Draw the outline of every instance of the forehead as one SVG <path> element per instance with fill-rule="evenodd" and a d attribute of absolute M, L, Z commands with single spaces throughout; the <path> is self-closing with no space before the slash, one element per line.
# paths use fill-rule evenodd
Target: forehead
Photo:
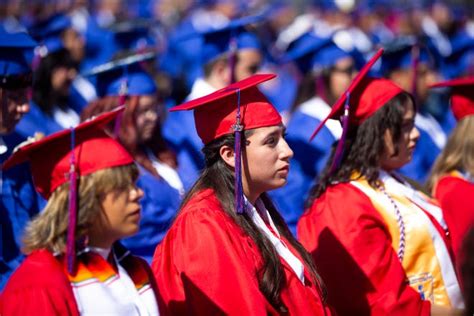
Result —
<path fill-rule="evenodd" d="M 280 125 L 276 125 L 265 127 L 261 127 L 249 130 L 248 131 L 250 134 L 249 138 L 256 136 L 255 137 L 255 138 L 260 137 L 265 137 L 270 134 L 283 132 L 286 129 L 283 124 L 278 124 Z"/>

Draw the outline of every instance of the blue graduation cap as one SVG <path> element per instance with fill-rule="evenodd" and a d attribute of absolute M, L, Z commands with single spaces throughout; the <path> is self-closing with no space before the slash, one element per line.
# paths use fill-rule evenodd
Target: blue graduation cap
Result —
<path fill-rule="evenodd" d="M 23 84 L 19 81 L 21 75 L 31 75 L 30 61 L 28 57 L 28 52 L 31 52 L 37 43 L 25 32 L 13 33 L 7 32 L 0 24 L 0 86 L 7 88 L 13 88 L 18 86 L 18 84 L 27 86 L 31 83 L 31 76 L 28 76 L 29 79 Z"/>
<path fill-rule="evenodd" d="M 151 46 L 155 45 L 155 42 L 150 33 L 150 29 L 153 25 L 154 21 L 147 19 L 136 19 L 132 20 L 128 20 L 119 22 L 112 25 L 109 29 L 114 35 L 114 44 L 117 51 L 124 50 L 134 50 Z"/>
<path fill-rule="evenodd" d="M 39 54 L 42 58 L 49 54 L 57 51 L 64 48 L 61 37 L 61 33 L 67 29 L 72 27 L 71 21 L 69 17 L 63 14 L 56 14 L 44 20 L 39 22 L 34 25 L 30 28 L 30 32 L 33 38 L 34 38 L 40 43 Z"/>
<path fill-rule="evenodd" d="M 436 66 L 436 53 L 433 47 L 429 47 L 427 42 L 424 43 L 415 37 L 411 36 L 406 36 L 404 37 L 399 37 L 389 44 L 385 46 L 385 52 L 382 58 L 381 71 L 384 76 L 386 76 L 393 71 L 399 69 L 408 69 L 413 67 L 414 63 L 424 63 L 434 67 Z M 416 55 L 414 48 L 417 48 Z"/>
<path fill-rule="evenodd" d="M 474 75 L 474 38 L 464 33 L 462 33 L 457 36 L 453 38 L 451 43 L 452 51 L 450 55 L 446 57 L 443 69 L 442 70 L 444 76 L 448 78 L 454 78 L 459 77 L 465 75 Z"/>
<path fill-rule="evenodd" d="M 110 96 L 133 95 L 149 95 L 157 92 L 157 88 L 155 83 L 151 76 L 144 70 L 140 63 L 157 57 L 155 53 L 149 52 L 145 53 L 137 54 L 124 58 L 109 62 L 105 64 L 95 67 L 90 71 L 84 74 L 86 76 L 92 76 L 96 78 L 96 84 L 98 95 L 101 97 Z"/>
<path fill-rule="evenodd" d="M 351 55 L 337 46 L 330 37 L 324 38 L 316 36 L 312 33 L 308 32 L 298 38 L 290 44 L 284 57 L 281 62 L 294 61 L 297 66 L 303 74 L 316 69 L 325 69 L 331 67 L 339 60 L 343 58 L 351 57 Z"/>
<path fill-rule="evenodd" d="M 198 36 L 202 36 L 203 40 L 203 47 L 201 59 L 202 64 L 206 64 L 223 54 L 232 50 L 232 43 L 234 39 L 236 44 L 236 49 L 254 49 L 261 50 L 262 48 L 260 41 L 256 35 L 246 30 L 247 25 L 258 22 L 261 18 L 260 16 L 251 16 L 232 21 L 224 27 L 217 29 L 210 30 L 200 33 L 194 33 Z"/>

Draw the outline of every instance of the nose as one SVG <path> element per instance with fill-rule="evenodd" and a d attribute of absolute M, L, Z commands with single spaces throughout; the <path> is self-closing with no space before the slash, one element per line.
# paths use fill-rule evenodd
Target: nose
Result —
<path fill-rule="evenodd" d="M 130 192 L 130 196 L 132 201 L 136 201 L 142 199 L 144 195 L 144 191 L 140 188 L 136 186 L 134 186 Z"/>
<path fill-rule="evenodd" d="M 292 158 L 294 154 L 294 153 L 284 138 L 282 138 L 282 143 L 281 158 L 284 160 L 288 160 Z"/>
<path fill-rule="evenodd" d="M 416 126 L 415 125 L 411 131 L 410 136 L 410 137 L 412 141 L 417 142 L 420 136 L 420 133 Z"/>

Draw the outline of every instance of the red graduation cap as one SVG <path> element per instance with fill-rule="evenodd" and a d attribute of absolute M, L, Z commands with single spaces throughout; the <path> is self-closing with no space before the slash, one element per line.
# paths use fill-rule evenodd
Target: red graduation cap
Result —
<path fill-rule="evenodd" d="M 220 137 L 229 134 L 235 134 L 235 200 L 236 212 L 243 215 L 244 209 L 244 201 L 242 184 L 241 161 L 241 133 L 245 130 L 278 125 L 282 123 L 281 116 L 271 103 L 267 99 L 258 89 L 256 85 L 277 77 L 273 74 L 257 74 L 232 84 L 211 94 L 188 102 L 170 109 L 170 111 L 190 110 L 194 110 L 195 123 L 197 132 L 205 145 Z"/>
<path fill-rule="evenodd" d="M 73 129 L 68 129 L 55 133 L 35 142 L 19 148 L 3 165 L 3 169 L 7 169 L 15 165 L 26 161 L 30 161 L 35 188 L 44 198 L 48 199 L 57 187 L 68 181 L 71 167 L 71 157 L 74 153 L 76 174 L 80 176 L 86 175 L 102 169 L 133 163 L 133 159 L 130 155 L 120 144 L 105 133 L 103 128 L 119 114 L 123 111 L 123 107 L 101 115 L 89 121 L 84 122 Z M 74 132 L 74 142 L 73 151 L 71 146 L 72 134 Z"/>
<path fill-rule="evenodd" d="M 333 106 L 330 113 L 317 127 L 311 136 L 310 140 L 312 140 L 325 124 L 328 119 L 339 119 L 345 115 L 345 107 L 349 107 L 348 112 L 350 124 L 361 125 L 365 120 L 371 116 L 389 100 L 404 90 L 399 87 L 389 80 L 381 78 L 372 78 L 367 76 L 368 72 L 383 53 L 383 49 L 379 49 L 375 55 L 368 61 L 352 81 L 345 93 L 341 95 Z"/>
<path fill-rule="evenodd" d="M 130 155 L 120 144 L 105 133 L 103 128 L 123 111 L 125 107 L 120 107 L 113 111 L 105 113 L 92 120 L 83 123 L 74 128 L 58 132 L 33 143 L 21 147 L 4 163 L 3 168 L 7 169 L 15 165 L 26 161 L 30 161 L 35 188 L 47 200 L 57 188 L 66 182 L 70 182 L 69 203 L 69 216 L 66 251 L 67 259 L 67 267 L 70 274 L 75 273 L 75 266 L 76 242 L 75 238 L 77 214 L 77 177 L 87 175 L 102 169 L 131 164 L 134 160 Z"/>
<path fill-rule="evenodd" d="M 258 90 L 257 85 L 273 78 L 277 76 L 273 74 L 257 74 L 226 87 L 206 96 L 192 100 L 183 104 L 171 108 L 170 111 L 194 110 L 194 114 L 196 129 L 201 140 L 206 144 L 224 135 L 234 133 L 234 128 L 237 121 L 237 114 L 240 106 L 240 124 L 246 130 L 262 127 L 272 126 L 280 124 L 282 121 L 280 114 L 262 93 Z"/>
<path fill-rule="evenodd" d="M 353 80 L 344 94 L 340 96 L 336 102 L 332 107 L 330 114 L 321 122 L 311 136 L 310 141 L 314 138 L 324 125 L 328 119 L 341 119 L 343 127 L 343 133 L 338 143 L 331 167 L 331 173 L 335 171 L 339 166 L 343 153 L 343 146 L 348 128 L 349 124 L 358 125 L 362 124 L 365 120 L 371 116 L 391 99 L 400 93 L 405 91 L 389 80 L 380 78 L 372 78 L 367 76 L 368 72 L 383 53 L 383 49 L 379 49 L 375 55 L 368 61 Z"/>
<path fill-rule="evenodd" d="M 474 115 L 474 77 L 467 77 L 465 78 L 460 78 L 446 81 L 434 84 L 430 86 L 430 88 L 447 87 L 451 88 L 450 94 L 451 96 L 451 106 L 453 113 L 455 117 L 458 121 L 469 115 Z"/>

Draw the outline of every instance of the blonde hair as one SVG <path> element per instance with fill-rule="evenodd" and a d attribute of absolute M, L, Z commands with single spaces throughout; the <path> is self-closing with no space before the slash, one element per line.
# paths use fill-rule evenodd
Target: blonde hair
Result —
<path fill-rule="evenodd" d="M 88 232 L 94 222 L 101 218 L 102 206 L 102 202 L 106 194 L 112 192 L 122 192 L 130 188 L 134 183 L 138 175 L 138 169 L 135 163 L 123 166 L 115 167 L 100 170 L 88 175 L 80 177 L 78 181 L 78 197 L 76 235 L 76 241 L 87 237 Z M 47 249 L 53 252 L 65 253 L 67 231 L 69 219 L 69 212 L 68 208 L 69 198 L 69 183 L 67 182 L 58 187 L 52 194 L 44 210 L 33 220 L 27 225 L 23 240 L 23 253 L 28 254 L 37 249 Z"/>
<path fill-rule="evenodd" d="M 457 125 L 451 134 L 445 147 L 433 165 L 431 172 L 426 185 L 429 191 L 433 192 L 436 184 L 443 175 L 455 170 L 460 170 L 474 174 L 474 136 L 474 116 L 471 115 L 459 121 Z"/>

